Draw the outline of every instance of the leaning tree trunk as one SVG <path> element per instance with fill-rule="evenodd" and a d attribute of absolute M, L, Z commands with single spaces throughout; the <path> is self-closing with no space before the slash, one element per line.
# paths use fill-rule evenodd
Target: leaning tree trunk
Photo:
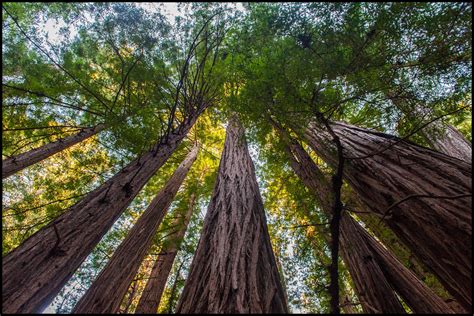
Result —
<path fill-rule="evenodd" d="M 442 136 L 434 139 L 430 139 L 432 134 L 428 133 L 424 133 L 425 137 L 430 140 L 434 148 L 439 151 L 446 154 L 466 161 L 470 163 L 472 160 L 472 146 L 470 142 L 455 128 L 451 125 L 444 125 L 445 130 L 443 132 Z"/>
<path fill-rule="evenodd" d="M 446 303 L 424 284 L 408 269 L 368 234 L 369 233 L 345 212 L 342 216 L 340 226 L 342 255 L 354 282 L 355 289 L 364 310 L 368 313 L 405 313 L 393 290 L 396 290 L 415 313 L 449 313 L 453 312 Z M 330 183 L 301 145 L 294 140 L 280 127 L 276 126 L 287 143 L 286 150 L 293 169 L 303 182 L 315 195 L 320 202 L 323 211 L 330 215 L 331 205 L 331 198 Z"/>
<path fill-rule="evenodd" d="M 468 162 L 472 162 L 472 145 L 456 128 L 449 124 L 445 124 L 439 120 L 435 121 L 420 132 L 424 139 L 436 150 L 445 154 Z M 394 91 L 389 91 L 386 92 L 387 97 L 391 99 L 395 106 L 403 112 L 407 116 L 413 119 L 417 116 L 421 117 L 433 111 L 425 106 L 418 104 L 414 106 L 409 104 L 410 102 L 410 95 L 402 95 Z"/>
<path fill-rule="evenodd" d="M 463 161 L 400 139 L 394 136 L 368 130 L 342 123 L 333 123 L 332 127 L 343 143 L 346 166 L 344 172 L 346 179 L 369 209 L 380 216 L 395 233 L 439 279 L 449 292 L 467 309 L 471 310 L 471 276 L 472 266 L 471 183 L 471 164 Z M 312 122 L 304 133 L 309 145 L 329 164 L 336 165 L 336 150 L 332 144 L 330 134 Z"/>
<path fill-rule="evenodd" d="M 157 230 L 184 179 L 196 158 L 198 150 L 198 146 L 196 145 L 181 163 L 167 182 L 165 186 L 161 189 L 115 252 L 112 257 L 88 290 L 74 308 L 73 313 L 95 313 L 99 314 L 106 313 L 118 313 L 120 305 L 150 246 Z"/>
<path fill-rule="evenodd" d="M 146 183 L 168 159 L 193 125 L 203 108 L 193 116 L 188 118 L 180 128 L 170 134 L 167 143 L 157 143 L 152 149 L 130 163 L 117 174 L 68 209 L 54 221 L 41 229 L 3 258 L 2 282 L 3 294 L 3 313 L 28 313 L 40 311 L 48 305 L 57 293 L 105 234 Z"/>
<path fill-rule="evenodd" d="M 144 290 L 141 296 L 134 314 L 156 314 L 160 303 L 161 297 L 165 288 L 168 277 L 172 267 L 173 263 L 178 251 L 178 246 L 184 236 L 195 205 L 195 195 L 193 192 L 190 198 L 188 210 L 184 217 L 178 217 L 173 222 L 173 226 L 178 228 L 177 232 L 171 235 L 163 242 L 164 246 L 161 250 L 159 255 L 152 269 L 151 273 Z"/>
<path fill-rule="evenodd" d="M 105 128 L 105 124 L 100 124 L 94 127 L 82 129 L 79 133 L 62 138 L 42 146 L 4 160 L 2 162 L 2 179 L 3 179 L 21 170 L 47 158 L 80 142 L 96 134 Z"/>
<path fill-rule="evenodd" d="M 226 139 L 213 195 L 207 211 L 199 244 L 191 265 L 188 277 L 177 307 L 177 313 L 288 313 L 287 305 L 281 284 L 267 228 L 265 215 L 252 161 L 249 155 L 243 129 L 235 117 L 228 123 Z"/>
<path fill-rule="evenodd" d="M 404 309 L 376 261 L 373 260 L 374 255 L 365 243 L 363 237 L 358 234 L 355 228 L 355 224 L 347 214 L 343 213 L 341 218 L 340 227 L 341 239 L 340 237 L 341 253 L 345 264 L 348 269 L 353 281 L 356 293 L 365 313 L 405 313 Z M 282 138 L 286 144 L 285 150 L 290 161 L 290 165 L 296 174 L 307 188 L 315 195 L 323 211 L 329 216 L 331 216 L 332 210 L 332 194 L 330 182 L 299 143 L 290 137 L 284 129 L 273 122 L 274 127 L 278 130 Z"/>

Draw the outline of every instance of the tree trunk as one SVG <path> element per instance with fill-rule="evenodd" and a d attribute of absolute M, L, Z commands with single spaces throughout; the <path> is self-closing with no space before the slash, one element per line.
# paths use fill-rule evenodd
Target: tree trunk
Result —
<path fill-rule="evenodd" d="M 446 303 L 421 281 L 417 278 L 415 274 L 408 269 L 396 258 L 377 241 L 364 230 L 358 223 L 356 228 L 361 236 L 365 238 L 367 246 L 369 246 L 375 255 L 374 259 L 379 263 L 379 265 L 388 279 L 391 285 L 404 300 L 414 313 L 419 314 L 438 314 L 455 313 Z"/>
<path fill-rule="evenodd" d="M 363 309 L 367 313 L 405 313 L 405 311 L 395 294 L 377 262 L 373 260 L 374 255 L 356 229 L 356 223 L 345 213 L 343 213 L 340 224 L 340 241 L 342 257 L 351 275 L 354 284 L 355 290 Z M 304 184 L 315 196 L 319 202 L 322 210 L 330 217 L 332 211 L 331 199 L 332 195 L 330 182 L 303 148 L 297 142 L 290 138 L 282 128 L 274 124 L 287 144 L 285 148 L 292 168 Z"/>
<path fill-rule="evenodd" d="M 355 290 L 365 312 L 400 313 L 405 312 L 395 295 L 394 290 L 403 298 L 415 313 L 449 313 L 453 312 L 444 301 L 425 285 L 409 270 L 374 239 L 369 235 L 367 231 L 350 216 L 344 212 L 340 225 L 342 255 L 354 282 Z M 315 194 L 321 205 L 323 211 L 329 214 L 331 209 L 330 186 L 329 181 L 299 143 L 291 139 L 287 133 L 280 128 L 279 131 L 288 144 L 286 150 L 293 169 L 307 187 Z"/>
<path fill-rule="evenodd" d="M 288 313 L 287 305 L 281 284 L 267 228 L 265 215 L 252 161 L 249 154 L 243 128 L 235 117 L 229 121 L 225 143 L 213 195 L 206 215 L 200 240 L 177 309 L 177 313 Z"/>
<path fill-rule="evenodd" d="M 349 183 L 369 209 L 380 216 L 388 226 L 439 279 L 449 292 L 467 309 L 471 310 L 471 275 L 472 267 L 471 216 L 471 164 L 398 138 L 393 136 L 360 128 L 342 123 L 333 123 L 332 128 L 341 137 L 347 162 L 344 174 Z M 330 134 L 312 122 L 304 133 L 309 144 L 328 164 L 336 165 L 336 150 L 332 144 Z"/>
<path fill-rule="evenodd" d="M 198 150 L 198 146 L 196 145 L 178 167 L 162 189 L 161 189 L 115 252 L 105 267 L 91 286 L 74 308 L 73 313 L 95 313 L 99 314 L 106 313 L 118 313 L 120 305 L 150 246 L 154 236 L 159 226 L 174 198 L 178 190 L 197 156 Z"/>
<path fill-rule="evenodd" d="M 174 220 L 174 227 L 178 229 L 176 233 L 168 237 L 152 269 L 151 273 L 134 314 L 156 314 L 160 303 L 161 297 L 165 288 L 167 279 L 171 270 L 173 263 L 178 251 L 180 241 L 184 238 L 185 233 L 195 205 L 195 195 L 193 192 L 190 198 L 188 210 L 184 217 L 179 217 Z"/>
<path fill-rule="evenodd" d="M 436 150 L 445 154 L 465 161 L 470 163 L 472 160 L 472 145 L 456 128 L 451 125 L 443 123 L 442 121 L 436 120 L 420 132 L 421 136 Z M 387 97 L 391 99 L 394 105 L 404 113 L 408 118 L 415 119 L 417 115 L 421 117 L 428 114 L 432 111 L 425 106 L 418 104 L 414 106 L 409 103 L 414 97 L 405 92 L 403 96 L 400 92 L 392 91 L 387 91 L 386 93 Z M 442 135 L 439 135 L 439 131 L 441 131 Z"/>
<path fill-rule="evenodd" d="M 146 183 L 167 160 L 190 129 L 202 111 L 198 111 L 175 131 L 171 133 L 167 142 L 163 144 L 159 143 L 152 149 L 133 161 L 121 171 L 67 210 L 49 225 L 45 226 L 8 254 L 3 259 L 2 283 L 3 291 L 3 313 L 28 313 L 40 311 L 46 307 L 105 234 Z"/>
<path fill-rule="evenodd" d="M 451 125 L 444 125 L 445 130 L 442 136 L 434 139 L 430 139 L 432 134 L 428 133 L 424 133 L 426 138 L 430 140 L 434 148 L 439 151 L 446 154 L 463 160 L 467 162 L 471 163 L 472 159 L 472 146 L 470 142 L 455 128 Z"/>
<path fill-rule="evenodd" d="M 33 149 L 21 154 L 2 160 L 2 178 L 3 179 L 21 170 L 47 158 L 84 140 L 96 134 L 105 128 L 105 124 L 100 124 L 94 127 L 82 129 L 79 133 L 62 138 L 37 148 Z"/>

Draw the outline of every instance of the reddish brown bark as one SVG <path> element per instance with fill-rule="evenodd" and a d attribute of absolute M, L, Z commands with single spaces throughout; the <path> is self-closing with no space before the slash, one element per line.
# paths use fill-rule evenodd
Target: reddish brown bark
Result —
<path fill-rule="evenodd" d="M 439 137 L 433 139 L 432 134 L 428 133 L 424 133 L 426 138 L 430 141 L 435 149 L 441 152 L 446 154 L 463 160 L 470 163 L 472 162 L 472 146 L 470 142 L 455 128 L 451 125 L 444 125 L 444 129 L 443 134 Z"/>
<path fill-rule="evenodd" d="M 150 246 L 154 236 L 177 192 L 197 156 L 198 150 L 198 146 L 196 145 L 178 167 L 162 189 L 158 193 L 133 227 L 125 239 L 114 253 L 112 257 L 91 286 L 74 308 L 73 313 L 118 313 L 121 303 Z"/>
<path fill-rule="evenodd" d="M 184 236 L 195 205 L 195 194 L 193 193 L 190 198 L 188 210 L 184 217 L 178 217 L 173 221 L 173 225 L 177 231 L 175 234 L 170 235 L 164 243 L 165 245 L 162 249 L 152 269 L 151 273 L 144 290 L 141 296 L 135 312 L 137 314 L 156 314 L 160 303 L 161 297 L 165 288 L 168 277 L 172 267 L 173 263 L 178 251 L 178 247 L 180 242 Z"/>
<path fill-rule="evenodd" d="M 410 271 L 373 238 L 349 215 L 343 214 L 340 227 L 341 237 L 341 248 L 344 262 L 348 268 L 353 280 L 356 292 L 365 312 L 404 313 L 404 310 L 392 290 L 396 290 L 415 313 L 453 313 L 447 304 L 424 284 Z M 285 147 L 293 169 L 307 187 L 315 194 L 321 205 L 322 210 L 329 214 L 331 209 L 330 198 L 330 183 L 300 144 L 290 138 L 284 130 L 279 128 L 280 133 L 289 145 Z"/>
<path fill-rule="evenodd" d="M 342 123 L 333 123 L 332 127 L 342 140 L 347 161 L 345 172 L 346 179 L 369 209 L 380 216 L 395 233 L 439 279 L 448 291 L 467 309 L 471 309 L 472 235 L 471 214 L 471 164 L 460 160 L 397 138 L 393 136 L 364 129 Z M 323 129 L 312 123 L 304 134 L 310 146 L 329 164 L 335 164 L 335 149 L 332 145 L 330 135 Z"/>
<path fill-rule="evenodd" d="M 248 152 L 244 131 L 239 122 L 234 117 L 228 124 L 226 138 L 213 195 L 207 211 L 199 244 L 191 265 L 189 275 L 177 307 L 177 313 L 288 313 L 287 305 L 281 284 L 266 224 L 265 215 L 252 161 Z"/>
<path fill-rule="evenodd" d="M 101 124 L 94 127 L 82 129 L 79 133 L 62 138 L 55 141 L 10 158 L 4 159 L 2 162 L 2 179 L 3 179 L 23 169 L 47 158 L 84 140 L 96 134 L 105 128 L 105 125 Z"/>
<path fill-rule="evenodd" d="M 37 232 L 3 258 L 2 282 L 3 294 L 3 313 L 21 313 L 38 312 L 47 306 L 74 272 L 133 199 L 139 191 L 172 154 L 194 123 L 201 111 L 197 111 L 193 117 L 188 118 L 180 128 L 171 133 L 166 143 L 158 144 L 152 149 L 133 161 L 114 176 L 68 209 L 54 221 Z"/>
<path fill-rule="evenodd" d="M 395 294 L 382 271 L 377 262 L 373 260 L 374 255 L 356 229 L 356 224 L 347 214 L 343 213 L 340 225 L 340 241 L 342 257 L 351 275 L 354 284 L 355 290 L 363 309 L 367 313 L 405 313 L 405 311 Z M 288 136 L 286 132 L 275 124 L 274 126 L 278 129 L 282 137 L 287 144 L 285 148 L 292 168 L 304 184 L 307 187 L 312 191 L 319 202 L 322 210 L 330 216 L 332 212 L 331 196 L 333 195 L 329 181 L 320 169 L 316 165 L 311 158 L 299 144 Z"/>
<path fill-rule="evenodd" d="M 429 125 L 424 129 L 419 132 L 431 146 L 431 147 L 440 152 L 445 154 L 465 161 L 470 163 L 472 160 L 472 145 L 456 128 L 451 125 L 443 123 L 442 121 L 436 120 Z M 412 95 L 406 92 L 387 91 L 386 94 L 401 111 L 407 116 L 412 119 L 416 119 L 416 116 L 424 117 L 423 116 L 432 112 L 432 110 L 422 105 L 418 104 L 414 106 L 409 104 L 416 98 Z"/>

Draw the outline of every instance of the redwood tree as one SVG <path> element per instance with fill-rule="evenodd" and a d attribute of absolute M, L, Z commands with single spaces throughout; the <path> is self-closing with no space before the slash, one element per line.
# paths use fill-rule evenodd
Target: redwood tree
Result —
<path fill-rule="evenodd" d="M 3 179 L 23 169 L 49 157 L 82 141 L 96 134 L 105 128 L 105 125 L 99 124 L 98 126 L 83 129 L 77 133 L 57 140 L 53 142 L 12 157 L 2 160 L 2 178 Z"/>
<path fill-rule="evenodd" d="M 158 193 L 118 248 L 110 260 L 86 293 L 77 304 L 73 311 L 75 313 L 117 313 L 120 307 L 120 304 L 152 242 L 154 236 L 159 226 L 184 179 L 196 158 L 199 146 L 195 145 L 188 155 L 180 164 L 166 184 Z"/>
<path fill-rule="evenodd" d="M 347 161 L 344 174 L 349 183 L 372 212 L 376 213 L 440 280 L 449 292 L 467 309 L 471 310 L 471 282 L 465 282 L 471 279 L 472 264 L 471 217 L 471 164 L 398 138 L 394 136 L 365 129 L 338 122 L 332 124 L 332 128 L 340 137 L 343 144 L 345 157 Z M 331 143 L 331 136 L 314 122 L 303 132 L 309 144 L 328 164 L 336 164 L 335 149 Z"/>
<path fill-rule="evenodd" d="M 103 184 L 88 194 L 80 201 L 69 208 L 55 220 L 31 236 L 18 247 L 9 253 L 3 258 L 2 281 L 2 299 L 4 312 L 13 313 L 20 313 L 37 312 L 46 307 L 116 220 L 146 183 L 167 160 L 178 146 L 205 107 L 203 107 L 186 120 L 178 129 L 169 135 L 167 142 L 163 143 L 158 142 L 153 148 L 131 162 L 118 173 Z"/>
<path fill-rule="evenodd" d="M 444 301 L 423 283 L 387 250 L 380 245 L 375 239 L 371 237 L 365 229 L 346 213 L 342 214 L 340 227 L 341 239 L 341 249 L 343 258 L 354 282 L 355 290 L 365 312 L 370 313 L 401 313 L 405 312 L 394 292 L 395 289 L 415 313 L 449 313 L 453 312 Z M 330 215 L 331 210 L 331 189 L 330 182 L 299 143 L 292 139 L 282 127 L 273 123 L 286 143 L 285 148 L 292 167 L 295 172 L 302 181 L 315 195 L 320 202 L 322 210 Z"/>
<path fill-rule="evenodd" d="M 243 128 L 235 117 L 228 122 L 226 138 L 213 195 L 205 219 L 199 244 L 191 265 L 189 275 L 177 307 L 177 313 L 288 313 L 287 304 L 280 280 L 266 224 L 266 220 L 253 165 L 248 151 Z"/>
<path fill-rule="evenodd" d="M 179 242 L 183 239 L 194 208 L 196 198 L 193 192 L 190 197 L 188 209 L 184 217 L 178 215 L 171 225 L 177 229 L 175 233 L 167 237 L 163 243 L 164 245 L 160 252 L 160 253 L 154 264 L 150 275 L 135 311 L 136 314 L 154 314 L 157 312 L 163 292 L 165 288 L 167 279 L 178 251 Z"/>

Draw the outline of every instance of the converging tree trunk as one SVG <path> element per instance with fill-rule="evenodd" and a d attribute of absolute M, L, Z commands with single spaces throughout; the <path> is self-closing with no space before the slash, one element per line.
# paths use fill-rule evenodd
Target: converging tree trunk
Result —
<path fill-rule="evenodd" d="M 162 189 L 161 189 L 115 252 L 105 267 L 91 286 L 74 308 L 73 313 L 118 313 L 121 302 L 127 291 L 133 278 L 136 274 L 152 242 L 154 236 L 159 226 L 184 179 L 196 158 L 198 150 L 198 146 L 196 145 L 178 167 Z"/>
<path fill-rule="evenodd" d="M 130 163 L 118 173 L 99 187 L 88 194 L 80 201 L 66 210 L 63 214 L 51 223 L 41 229 L 4 257 L 2 274 L 3 300 L 3 313 L 28 313 L 40 311 L 47 306 L 75 271 L 146 183 L 167 160 L 187 133 L 205 107 L 203 107 L 176 129 L 171 132 L 168 139 L 165 143 L 158 142 L 151 150 L 146 152 Z"/>
<path fill-rule="evenodd" d="M 288 313 L 287 306 L 269 237 L 263 205 L 256 179 L 254 167 L 248 151 L 243 128 L 234 116 L 228 123 L 226 138 L 213 195 L 206 215 L 199 244 L 191 265 L 189 274 L 177 307 L 177 313 Z"/>
<path fill-rule="evenodd" d="M 346 179 L 369 209 L 378 215 L 439 279 L 450 293 L 466 308 L 471 309 L 471 299 L 472 243 L 471 206 L 472 202 L 471 183 L 471 164 L 387 134 L 376 132 L 342 123 L 333 123 L 332 128 L 340 137 L 344 147 L 344 152 L 347 162 L 344 172 Z M 316 124 L 312 122 L 304 133 L 309 145 L 328 163 L 332 165 L 336 164 L 336 150 L 332 144 L 330 135 Z"/>
<path fill-rule="evenodd" d="M 370 313 L 405 313 L 393 290 L 397 291 L 415 313 L 449 313 L 453 312 L 445 302 L 423 283 L 397 259 L 384 248 L 360 225 L 345 212 L 341 219 L 340 231 L 341 235 L 341 248 L 344 262 L 348 268 L 353 280 L 356 292 L 365 312 Z M 331 209 L 330 198 L 330 182 L 299 143 L 289 137 L 286 131 L 274 124 L 287 144 L 286 150 L 293 169 L 303 182 L 315 195 L 320 202 L 322 210 L 329 214 Z"/>
<path fill-rule="evenodd" d="M 341 217 L 340 230 L 341 238 L 340 240 L 342 257 L 351 275 L 354 284 L 355 290 L 363 309 L 367 313 L 405 313 L 404 309 L 377 263 L 373 259 L 372 251 L 368 248 L 361 236 L 358 235 L 351 218 L 344 212 Z M 274 126 L 279 132 L 286 145 L 285 149 L 292 168 L 307 188 L 311 190 L 319 202 L 322 210 L 329 216 L 331 216 L 332 208 L 332 194 L 330 182 L 323 173 L 316 165 L 307 152 L 303 149 L 301 145 L 291 138 L 284 129 L 273 122 Z"/>
<path fill-rule="evenodd" d="M 172 267 L 173 263 L 178 251 L 178 246 L 184 236 L 195 205 L 195 195 L 193 192 L 190 197 L 189 206 L 187 212 L 184 216 L 177 217 L 173 222 L 173 225 L 177 231 L 173 234 L 167 237 L 163 243 L 164 245 L 153 267 L 149 278 L 147 282 L 134 314 L 156 314 L 160 303 L 161 297 L 165 288 L 168 277 Z"/>
<path fill-rule="evenodd" d="M 449 124 L 446 124 L 438 120 L 432 123 L 420 132 L 424 139 L 436 150 L 445 154 L 468 162 L 472 162 L 472 145 L 456 128 Z M 411 99 L 415 97 L 406 92 L 402 94 L 400 92 L 392 91 L 387 91 L 386 94 L 398 108 L 407 116 L 412 119 L 416 119 L 416 116 L 423 117 L 426 113 L 430 113 L 432 110 L 421 104 L 414 106 L 409 104 Z"/>
<path fill-rule="evenodd" d="M 432 137 L 430 133 L 424 133 L 425 137 L 429 139 L 435 149 L 441 152 L 446 154 L 466 161 L 470 163 L 472 160 L 472 146 L 470 142 L 455 128 L 451 125 L 444 125 L 444 130 L 441 136 L 436 138 Z"/>
<path fill-rule="evenodd" d="M 3 160 L 2 163 L 2 179 L 3 179 L 21 170 L 47 158 L 84 140 L 89 138 L 105 128 L 104 124 L 96 125 L 98 126 L 83 129 L 76 134 L 65 137 L 26 152 Z"/>

